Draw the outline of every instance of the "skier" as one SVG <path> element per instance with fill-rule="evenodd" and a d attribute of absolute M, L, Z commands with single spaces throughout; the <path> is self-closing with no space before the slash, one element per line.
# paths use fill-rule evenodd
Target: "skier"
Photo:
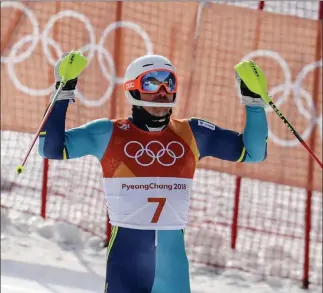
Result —
<path fill-rule="evenodd" d="M 66 108 L 75 101 L 74 91 L 77 84 L 77 78 L 66 83 L 52 111 L 39 136 L 39 154 L 47 159 L 64 160 L 78 158 L 88 155 L 96 156 L 102 167 L 104 189 L 111 224 L 113 228 L 107 254 L 105 293 L 190 293 L 189 265 L 185 250 L 184 239 L 184 231 L 188 219 L 190 192 L 197 162 L 205 157 L 212 157 L 222 160 L 234 162 L 257 163 L 265 160 L 267 153 L 268 126 L 262 98 L 248 89 L 243 81 L 238 78 L 241 92 L 241 100 L 246 112 L 245 126 L 242 133 L 222 128 L 208 121 L 198 118 L 172 119 L 172 108 L 176 102 L 176 94 L 179 86 L 175 68 L 171 61 L 161 55 L 144 55 L 130 63 L 125 74 L 124 90 L 126 98 L 132 106 L 132 115 L 126 118 L 114 119 L 98 119 L 76 128 L 65 130 Z M 58 67 L 62 59 L 55 64 L 56 90 L 59 85 Z"/>

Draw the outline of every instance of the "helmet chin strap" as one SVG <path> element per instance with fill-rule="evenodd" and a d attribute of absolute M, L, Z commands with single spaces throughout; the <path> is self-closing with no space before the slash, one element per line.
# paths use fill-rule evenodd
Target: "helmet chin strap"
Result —
<path fill-rule="evenodd" d="M 155 116 L 151 114 L 142 107 L 138 106 L 133 106 L 132 109 L 132 119 L 134 124 L 138 127 L 144 130 L 147 130 L 147 128 L 157 128 L 165 126 L 167 126 L 170 120 L 170 117 L 172 113 L 172 109 L 170 109 L 168 113 L 166 115 L 159 117 Z"/>

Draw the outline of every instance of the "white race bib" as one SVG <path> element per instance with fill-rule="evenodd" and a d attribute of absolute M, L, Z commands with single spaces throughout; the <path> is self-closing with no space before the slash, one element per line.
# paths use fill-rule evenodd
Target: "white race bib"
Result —
<path fill-rule="evenodd" d="M 140 178 L 137 177 L 133 178 L 104 178 L 104 189 L 107 202 L 110 221 L 112 225 L 129 228 L 150 230 L 173 230 L 184 229 L 187 223 L 188 217 L 190 193 L 192 184 L 192 179 L 156 177 L 146 177 Z"/>

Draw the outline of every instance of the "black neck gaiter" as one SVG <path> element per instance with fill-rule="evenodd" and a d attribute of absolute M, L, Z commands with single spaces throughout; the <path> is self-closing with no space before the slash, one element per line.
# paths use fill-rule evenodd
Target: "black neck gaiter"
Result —
<path fill-rule="evenodd" d="M 166 126 L 168 125 L 172 112 L 171 108 L 170 110 L 167 114 L 161 117 L 158 117 L 153 115 L 146 111 L 143 107 L 137 106 L 133 106 L 132 109 L 132 117 L 129 118 L 137 127 L 143 130 L 148 130 L 148 127 L 155 128 Z"/>

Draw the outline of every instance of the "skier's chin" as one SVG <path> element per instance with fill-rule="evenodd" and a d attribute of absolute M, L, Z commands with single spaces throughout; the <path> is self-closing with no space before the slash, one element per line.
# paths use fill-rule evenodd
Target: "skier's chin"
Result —
<path fill-rule="evenodd" d="M 169 107 L 144 107 L 146 111 L 152 115 L 157 117 L 161 117 L 165 116 L 169 112 L 171 108 Z"/>

